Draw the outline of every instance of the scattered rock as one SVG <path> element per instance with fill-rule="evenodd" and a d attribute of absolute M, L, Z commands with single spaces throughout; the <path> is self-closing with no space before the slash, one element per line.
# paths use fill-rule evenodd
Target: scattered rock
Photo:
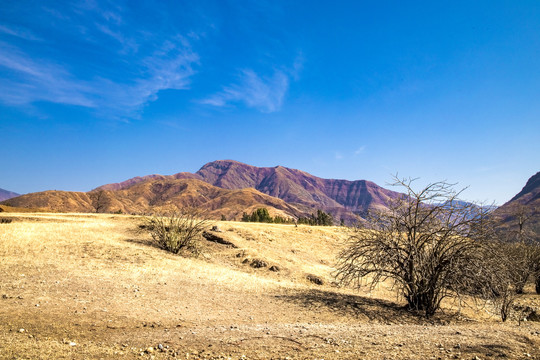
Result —
<path fill-rule="evenodd" d="M 224 245 L 226 245 L 233 248 L 237 248 L 237 246 L 231 242 L 227 240 L 226 240 L 222 237 L 212 233 L 206 231 L 202 233 L 202 235 L 206 240 Z"/>
<path fill-rule="evenodd" d="M 147 354 L 152 353 L 154 352 L 154 348 L 153 347 L 149 347 L 145 350 Z"/>
<path fill-rule="evenodd" d="M 260 259 L 253 259 L 250 264 L 251 267 L 256 268 L 260 268 L 267 267 L 268 265 L 264 260 Z"/>
<path fill-rule="evenodd" d="M 158 344 L 158 349 L 162 351 L 164 350 L 164 346 L 162 344 Z"/>
<path fill-rule="evenodd" d="M 69 346 L 75 346 L 78 345 L 74 342 L 69 342 Z"/>
<path fill-rule="evenodd" d="M 324 280 L 321 278 L 317 276 L 312 274 L 308 274 L 306 277 L 309 281 L 317 285 L 322 285 L 324 284 Z"/>
<path fill-rule="evenodd" d="M 280 268 L 278 266 L 274 265 L 270 267 L 269 270 L 275 272 L 279 272 L 280 270 Z"/>
<path fill-rule="evenodd" d="M 211 231 L 218 232 L 222 232 L 222 231 L 217 225 L 213 225 L 215 226 L 212 226 Z"/>
<path fill-rule="evenodd" d="M 24 333 L 25 331 L 25 329 L 24 328 L 20 328 L 19 331 L 19 333 Z"/>

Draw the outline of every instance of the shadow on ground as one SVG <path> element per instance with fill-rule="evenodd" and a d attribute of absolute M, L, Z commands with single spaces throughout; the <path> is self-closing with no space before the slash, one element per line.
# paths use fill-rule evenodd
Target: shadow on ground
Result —
<path fill-rule="evenodd" d="M 275 297 L 281 300 L 298 304 L 312 311 L 328 310 L 336 313 L 341 316 L 348 317 L 353 317 L 357 319 L 364 319 L 370 321 L 390 324 L 401 323 L 424 323 L 428 320 L 420 314 L 409 311 L 404 307 L 393 302 L 385 300 L 356 295 L 346 294 L 326 290 L 312 289 L 295 291 L 284 295 L 278 295 Z M 434 317 L 429 320 L 430 323 L 437 322 L 444 320 L 439 317 Z"/>

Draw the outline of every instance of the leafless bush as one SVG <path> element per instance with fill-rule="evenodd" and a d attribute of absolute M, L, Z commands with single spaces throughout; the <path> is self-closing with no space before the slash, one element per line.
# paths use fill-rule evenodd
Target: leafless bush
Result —
<path fill-rule="evenodd" d="M 485 241 L 489 234 L 490 226 L 485 208 L 457 200 L 460 193 L 455 191 L 452 184 L 441 182 L 433 183 L 416 192 L 412 187 L 413 180 L 401 180 L 396 177 L 394 185 L 402 187 L 406 195 L 390 203 L 389 210 L 372 213 L 369 220 L 374 228 L 359 230 L 350 237 L 348 247 L 341 252 L 338 262 L 336 276 L 341 283 L 348 284 L 359 287 L 367 283 L 372 287 L 383 281 L 390 280 L 406 301 L 409 309 L 423 312 L 427 318 L 435 313 L 444 298 L 466 294 L 481 297 L 491 290 L 484 280 L 492 275 L 484 260 Z"/>
<path fill-rule="evenodd" d="M 94 190 L 88 193 L 91 203 L 91 205 L 94 209 L 95 213 L 100 213 L 105 212 L 105 210 L 109 207 L 111 200 L 108 193 L 106 191 L 102 190 Z"/>
<path fill-rule="evenodd" d="M 537 243 L 520 241 L 518 242 L 504 242 L 499 245 L 501 254 L 501 258 L 505 260 L 509 279 L 514 289 L 517 294 L 522 294 L 524 290 L 524 287 L 530 277 L 536 278 L 539 272 L 540 258 L 540 247 Z"/>
<path fill-rule="evenodd" d="M 209 226 L 209 221 L 199 210 L 192 208 L 188 208 L 165 214 L 149 216 L 144 219 L 144 228 L 150 233 L 155 244 L 161 248 L 176 254 L 183 250 L 191 251 L 191 253 L 198 254 L 200 250 L 200 241 L 202 234 Z"/>

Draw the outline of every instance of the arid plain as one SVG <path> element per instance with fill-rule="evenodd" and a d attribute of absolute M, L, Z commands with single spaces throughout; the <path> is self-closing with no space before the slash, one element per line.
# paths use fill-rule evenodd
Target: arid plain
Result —
<path fill-rule="evenodd" d="M 187 358 L 192 359 L 437 359 L 540 358 L 540 323 L 531 321 L 519 322 L 515 319 L 502 323 L 487 303 L 477 307 L 468 304 L 446 303 L 441 312 L 429 320 L 406 311 L 388 284 L 371 291 L 337 287 L 332 276 L 336 258 L 351 230 L 344 227 L 321 227 L 215 221 L 221 231 L 218 235 L 232 245 L 225 245 L 203 240 L 202 254 L 197 258 L 174 255 L 152 245 L 150 236 L 140 230 L 141 218 L 136 216 L 100 214 L 2 213 L 0 219 L 12 219 L 0 226 L 0 358 L 11 359 Z M 538 307 L 538 300 L 530 284 L 520 301 Z M 308 280 L 323 280 L 321 285 Z"/>

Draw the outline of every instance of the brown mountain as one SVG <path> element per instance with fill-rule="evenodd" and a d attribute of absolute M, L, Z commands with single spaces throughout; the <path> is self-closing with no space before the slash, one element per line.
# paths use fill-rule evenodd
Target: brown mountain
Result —
<path fill-rule="evenodd" d="M 97 190 L 120 190 L 125 189 L 135 184 L 149 180 L 159 180 L 182 179 L 195 179 L 202 180 L 198 175 L 187 172 L 182 172 L 172 175 L 162 175 L 156 174 L 148 175 L 140 177 L 135 177 L 119 183 L 114 183 L 103 185 L 95 189 Z"/>
<path fill-rule="evenodd" d="M 53 211 L 72 212 L 95 212 L 96 195 L 101 192 L 100 204 L 102 212 L 145 213 L 156 211 L 172 210 L 188 206 L 193 206 L 207 211 L 209 216 L 213 218 L 220 218 L 222 214 L 228 219 L 240 219 L 244 211 L 251 212 L 260 207 L 267 207 L 272 216 L 279 215 L 285 217 L 292 217 L 307 214 L 282 200 L 262 193 L 254 189 L 250 188 L 235 190 L 219 188 L 197 179 L 179 179 L 168 177 L 156 176 L 139 182 L 135 181 L 129 187 L 119 190 L 96 190 L 87 193 L 81 192 L 49 191 L 27 194 L 10 200 L 11 206 L 30 208 L 40 208 Z"/>
<path fill-rule="evenodd" d="M 218 187 L 226 189 L 236 189 L 253 188 L 261 192 L 283 200 L 305 213 L 310 213 L 320 209 L 333 214 L 336 219 L 343 218 L 351 220 L 356 218 L 355 214 L 363 215 L 370 209 L 384 209 L 388 201 L 400 195 L 399 193 L 385 189 L 372 182 L 364 180 L 351 181 L 320 178 L 305 172 L 280 166 L 272 167 L 257 167 L 230 160 L 219 160 L 205 164 L 196 174 L 186 173 L 180 173 L 168 176 L 156 175 L 133 178 L 121 183 L 104 185 L 97 189 L 111 190 L 116 189 L 126 189 L 135 184 L 151 179 L 169 179 L 188 178 L 199 179 Z"/>
<path fill-rule="evenodd" d="M 294 204 L 306 205 L 310 207 L 336 211 L 342 209 L 363 215 L 369 209 L 384 208 L 390 199 L 400 196 L 400 193 L 385 189 L 372 182 L 364 180 L 352 181 L 320 178 L 299 170 L 279 166 L 273 167 L 256 167 L 229 160 L 211 162 L 205 165 L 196 173 L 205 181 L 216 186 L 233 189 L 252 187 L 262 192 Z"/>
<path fill-rule="evenodd" d="M 120 183 L 106 184 L 92 191 L 104 191 L 107 205 L 101 210 L 110 212 L 119 210 L 126 213 L 142 213 L 169 206 L 178 207 L 190 204 L 204 208 L 214 215 L 221 213 L 228 218 L 239 218 L 244 211 L 249 213 L 258 207 L 268 207 L 271 213 L 289 216 L 306 216 L 320 209 L 332 214 L 336 220 L 342 218 L 350 222 L 372 209 L 384 209 L 390 200 L 402 194 L 381 187 L 372 182 L 364 180 L 352 181 L 320 178 L 299 170 L 279 166 L 273 167 L 257 167 L 230 160 L 221 160 L 208 163 L 194 174 L 185 172 L 169 175 L 149 175 L 130 179 Z M 39 207 L 61 211 L 77 211 L 88 212 L 94 209 L 89 193 L 74 193 L 49 191 L 21 197 L 13 206 Z"/>
<path fill-rule="evenodd" d="M 524 228 L 529 231 L 540 241 L 540 172 L 537 173 L 531 177 L 521 191 L 509 201 L 494 211 L 494 214 L 500 219 L 502 228 L 516 231 L 519 227 L 519 218 L 525 218 Z"/>
<path fill-rule="evenodd" d="M 18 196 L 21 195 L 14 192 L 8 191 L 0 188 L 0 201 L 1 201 L 7 200 Z"/>

